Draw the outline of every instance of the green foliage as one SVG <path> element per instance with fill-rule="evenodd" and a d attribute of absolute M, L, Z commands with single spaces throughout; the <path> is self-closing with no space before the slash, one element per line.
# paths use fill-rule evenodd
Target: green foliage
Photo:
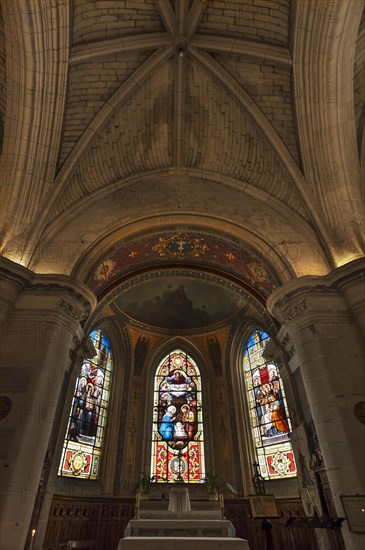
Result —
<path fill-rule="evenodd" d="M 151 484 L 155 481 L 155 476 L 149 477 L 146 473 L 142 472 L 141 473 L 140 479 L 136 481 L 133 490 L 134 493 L 141 492 L 147 492 L 149 489 Z"/>
<path fill-rule="evenodd" d="M 215 492 L 219 490 L 219 475 L 215 473 L 215 469 L 213 466 L 211 469 L 206 472 L 205 478 L 205 482 L 207 486 L 209 492 Z"/>
<path fill-rule="evenodd" d="M 210 493 L 212 493 L 216 492 L 220 490 L 220 484 L 219 480 L 220 478 L 219 474 L 216 474 L 215 469 L 213 466 L 211 469 L 206 472 L 205 481 L 207 488 Z M 238 494 L 236 489 L 230 484 L 224 481 L 224 484 L 230 492 L 234 494 Z"/>

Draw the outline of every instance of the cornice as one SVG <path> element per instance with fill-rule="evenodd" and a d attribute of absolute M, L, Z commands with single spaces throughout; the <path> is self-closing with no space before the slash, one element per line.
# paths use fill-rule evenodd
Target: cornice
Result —
<path fill-rule="evenodd" d="M 21 265 L 5 257 L 0 256 L 0 279 L 7 280 L 8 282 L 12 282 L 23 287 L 30 285 L 35 275 L 32 271 Z"/>
<path fill-rule="evenodd" d="M 356 281 L 364 281 L 365 277 L 365 257 L 354 260 L 338 268 L 332 272 L 328 275 L 328 279 L 335 288 L 341 288 Z"/>
<path fill-rule="evenodd" d="M 53 294 L 60 295 L 59 305 L 62 310 L 75 320 L 84 320 L 91 312 L 95 308 L 97 300 L 94 294 L 86 285 L 68 277 L 69 276 L 59 275 L 52 276 L 46 275 L 36 275 L 31 284 L 25 291 L 29 293 L 40 292 L 43 294 Z M 71 303 L 63 298 L 62 295 L 66 295 L 82 307 L 82 312 Z"/>
<path fill-rule="evenodd" d="M 283 322 L 290 322 L 300 317 L 305 313 L 314 312 L 313 301 L 319 298 L 323 300 L 331 298 L 340 297 L 338 290 L 342 287 L 348 284 L 363 280 L 365 275 L 365 258 L 361 258 L 353 261 L 346 265 L 336 269 L 327 275 L 321 277 L 317 276 L 306 276 L 298 278 L 287 283 L 272 293 L 267 301 L 267 307 L 270 313 Z M 323 316 L 328 318 L 328 312 L 323 311 Z M 314 315 L 319 315 L 317 310 Z"/>
<path fill-rule="evenodd" d="M 48 275 L 36 274 L 30 270 L 6 258 L 0 257 L 0 280 L 6 281 L 7 285 L 4 290 L 4 294 L 1 298 L 7 302 L 12 301 L 12 307 L 7 306 L 7 311 L 10 312 L 14 306 L 21 292 L 28 296 L 39 293 L 43 296 L 52 295 L 57 297 L 58 301 L 58 306 L 60 310 L 75 321 L 81 321 L 90 315 L 91 311 L 95 308 L 97 300 L 94 294 L 90 288 L 82 283 L 65 275 Z M 18 288 L 15 294 L 10 291 L 12 285 Z"/>

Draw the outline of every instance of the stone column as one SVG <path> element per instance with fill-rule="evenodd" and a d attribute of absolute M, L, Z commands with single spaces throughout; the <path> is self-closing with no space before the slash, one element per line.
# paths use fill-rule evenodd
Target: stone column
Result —
<path fill-rule="evenodd" d="M 364 355 L 359 320 L 364 307 L 363 287 L 360 283 L 364 275 L 364 261 L 359 260 L 340 268 L 325 277 L 306 276 L 291 282 L 277 290 L 268 300 L 268 310 L 283 324 L 278 336 L 281 343 L 294 358 L 301 370 L 308 400 L 319 441 L 338 517 L 346 517 L 340 496 L 365 494 L 365 471 L 363 464 L 365 453 L 365 434 L 364 425 L 355 413 L 355 405 L 364 401 Z M 344 522 L 342 530 L 347 550 L 356 550 L 365 544 L 365 535 L 350 531 L 348 523 Z M 354 316 L 354 303 L 356 311 Z"/>
<path fill-rule="evenodd" d="M 37 275 L 8 260 L 0 259 L 0 307 L 3 319 L 1 335 L 1 364 L 0 377 L 2 398 L 7 402 L 6 415 L 1 419 L 0 429 L 2 442 L 1 465 L 1 545 L 8 550 L 18 550 L 24 547 L 36 497 L 64 374 L 70 365 L 70 353 L 83 337 L 82 323 L 90 313 L 96 302 L 95 297 L 88 288 L 66 276 L 55 276 Z"/>
<path fill-rule="evenodd" d="M 31 539 L 31 532 L 36 527 L 36 535 L 33 542 L 32 550 L 42 550 L 44 539 L 46 532 L 54 494 L 57 490 L 57 479 L 59 464 L 68 422 L 72 400 L 75 392 L 76 381 L 80 373 L 81 367 L 85 359 L 90 359 L 96 355 L 96 351 L 93 345 L 91 338 L 85 337 L 86 338 L 77 344 L 70 354 L 70 367 L 64 379 L 59 397 L 46 454 L 46 463 L 49 459 L 49 464 L 45 464 L 43 470 L 46 474 L 48 468 L 48 475 L 44 475 L 40 487 L 41 494 L 38 493 L 28 532 L 28 543 Z"/>

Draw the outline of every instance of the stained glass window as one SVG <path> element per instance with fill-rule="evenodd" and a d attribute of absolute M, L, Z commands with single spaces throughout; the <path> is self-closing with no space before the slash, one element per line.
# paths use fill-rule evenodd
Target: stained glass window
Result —
<path fill-rule="evenodd" d="M 86 479 L 98 479 L 99 467 L 107 413 L 112 365 L 110 346 L 105 336 L 99 329 L 89 335 L 97 352 L 96 356 L 90 360 L 84 361 L 76 384 L 59 468 L 58 475 L 70 477 L 76 477 Z"/>
<path fill-rule="evenodd" d="M 276 479 L 296 476 L 296 465 L 292 447 L 289 437 L 291 429 L 291 424 L 288 412 L 285 393 L 278 367 L 274 364 L 267 361 L 263 358 L 263 351 L 270 338 L 265 332 L 255 330 L 249 339 L 244 354 L 244 372 L 248 396 L 250 420 L 257 457 L 261 475 L 266 479 Z"/>
<path fill-rule="evenodd" d="M 182 351 L 177 349 L 163 359 L 156 371 L 154 389 L 153 427 L 152 440 L 151 475 L 158 482 L 165 482 L 172 483 L 182 481 L 192 483 L 202 483 L 205 477 L 201 386 L 201 379 L 198 367 L 192 359 Z"/>

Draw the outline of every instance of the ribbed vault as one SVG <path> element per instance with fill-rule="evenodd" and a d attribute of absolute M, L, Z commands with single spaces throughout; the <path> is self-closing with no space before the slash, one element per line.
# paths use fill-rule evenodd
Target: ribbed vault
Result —
<path fill-rule="evenodd" d="M 97 244 L 119 240 L 135 223 L 156 229 L 162 219 L 181 220 L 211 229 L 227 223 L 232 234 L 242 233 L 278 251 L 294 274 L 321 273 L 362 254 L 360 166 L 356 143 L 362 143 L 361 53 L 363 1 L 331 3 L 331 13 L 326 2 L 277 0 L 207 1 L 138 0 L 129 3 L 80 0 L 50 4 L 45 0 L 29 11 L 19 2 L 12 15 L 5 5 L 4 23 L 10 96 L 4 108 L 3 189 L 3 253 L 38 271 L 71 273 Z M 77 253 L 66 257 L 64 250 L 67 242 L 77 243 Z M 63 251 L 52 260 L 43 252 L 52 246 Z M 281 247 L 301 249 L 296 257 L 281 252 Z"/>

